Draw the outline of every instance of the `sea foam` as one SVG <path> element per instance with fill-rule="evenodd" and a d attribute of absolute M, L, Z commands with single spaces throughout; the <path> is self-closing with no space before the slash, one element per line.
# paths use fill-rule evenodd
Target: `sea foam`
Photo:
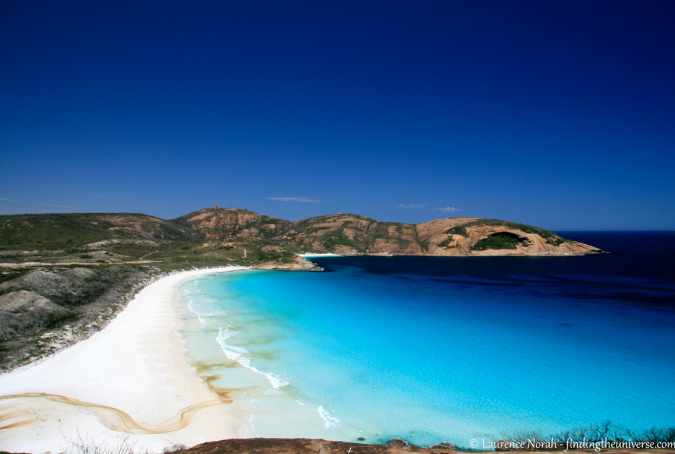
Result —
<path fill-rule="evenodd" d="M 338 418 L 331 415 L 327 409 L 321 405 L 317 409 L 318 413 L 325 422 L 326 428 L 337 427 L 341 425 L 341 420 Z"/>
<path fill-rule="evenodd" d="M 235 336 L 237 333 L 228 328 L 219 328 L 219 332 L 216 339 L 228 359 L 232 360 L 254 372 L 264 375 L 268 380 L 274 389 L 277 390 L 290 384 L 290 383 L 278 375 L 273 373 L 264 372 L 252 366 L 251 363 L 250 353 L 246 348 L 232 345 L 227 343 L 227 340 Z"/>

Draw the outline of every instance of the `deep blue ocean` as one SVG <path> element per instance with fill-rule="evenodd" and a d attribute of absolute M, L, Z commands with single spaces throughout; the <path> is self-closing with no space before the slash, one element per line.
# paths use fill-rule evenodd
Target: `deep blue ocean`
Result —
<path fill-rule="evenodd" d="M 274 437 L 318 437 L 353 441 L 382 442 L 398 437 L 425 446 L 446 440 L 467 447 L 471 438 L 497 438 L 518 432 L 550 433 L 607 420 L 636 430 L 675 425 L 675 234 L 671 232 L 564 232 L 562 236 L 593 245 L 611 253 L 578 257 L 335 257 L 311 259 L 326 269 L 326 273 L 246 271 L 203 276 L 181 285 L 182 300 L 190 311 L 183 337 L 189 355 L 216 386 L 228 390 L 250 417 L 250 435 Z"/>

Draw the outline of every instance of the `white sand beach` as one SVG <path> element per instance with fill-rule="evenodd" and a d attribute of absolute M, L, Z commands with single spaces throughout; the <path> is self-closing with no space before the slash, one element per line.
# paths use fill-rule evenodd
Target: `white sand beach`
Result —
<path fill-rule="evenodd" d="M 79 437 L 96 444 L 115 444 L 123 440 L 156 452 L 174 444 L 192 445 L 207 441 L 250 436 L 248 414 L 237 411 L 235 405 L 225 405 L 205 384 L 190 365 L 177 332 L 180 326 L 177 286 L 186 280 L 200 275 L 246 269 L 240 266 L 214 269 L 187 271 L 165 277 L 144 288 L 106 328 L 87 339 L 37 364 L 0 376 L 0 450 L 26 452 L 61 452 Z"/>

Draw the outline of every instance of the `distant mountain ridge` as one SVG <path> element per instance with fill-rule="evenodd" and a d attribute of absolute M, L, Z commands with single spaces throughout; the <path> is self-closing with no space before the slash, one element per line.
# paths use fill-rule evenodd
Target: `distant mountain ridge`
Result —
<path fill-rule="evenodd" d="M 201 209 L 172 220 L 164 220 L 148 215 L 131 213 L 11 215 L 0 216 L 0 244 L 4 249 L 21 248 L 49 249 L 80 248 L 103 241 L 136 242 L 143 240 L 159 243 L 201 242 L 203 247 L 215 247 L 219 245 L 247 244 L 277 253 L 328 252 L 343 255 L 420 255 L 443 256 L 510 255 L 579 255 L 603 252 L 595 247 L 562 238 L 554 232 L 527 225 L 501 220 L 464 217 L 440 219 L 420 224 L 381 222 L 361 215 L 340 213 L 309 218 L 293 222 L 242 209 L 214 207 Z"/>

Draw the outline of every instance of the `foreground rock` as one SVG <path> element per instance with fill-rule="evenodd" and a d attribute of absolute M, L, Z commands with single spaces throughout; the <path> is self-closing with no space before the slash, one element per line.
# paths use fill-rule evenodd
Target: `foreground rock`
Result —
<path fill-rule="evenodd" d="M 285 439 L 263 438 L 223 440 L 216 442 L 205 443 L 186 450 L 176 451 L 187 454 L 223 454 L 227 453 L 254 454 L 370 454 L 435 453 L 439 454 L 454 452 L 450 449 L 442 448 L 426 448 L 367 444 L 333 441 L 318 439 Z"/>
<path fill-rule="evenodd" d="M 173 452 L 188 454 L 224 454 L 228 453 L 249 454 L 393 454 L 414 453 L 441 454 L 455 452 L 449 445 L 439 445 L 429 448 L 422 448 L 414 446 L 400 446 L 365 444 L 314 439 L 284 439 L 262 438 L 241 439 L 226 440 L 201 444 L 189 449 L 182 449 Z M 672 454 L 674 450 L 656 449 L 652 450 L 618 449 L 608 449 L 601 452 L 615 454 Z M 585 449 L 572 451 L 578 453 L 598 454 L 593 449 Z M 534 453 L 543 451 L 510 451 L 514 453 Z"/>

